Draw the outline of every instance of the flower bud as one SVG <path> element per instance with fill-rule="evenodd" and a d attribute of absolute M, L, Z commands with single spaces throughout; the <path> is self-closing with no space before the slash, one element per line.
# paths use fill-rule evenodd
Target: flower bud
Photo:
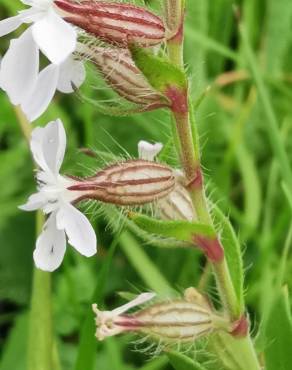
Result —
<path fill-rule="evenodd" d="M 78 46 L 78 51 L 87 58 L 97 65 L 99 70 L 106 81 L 119 95 L 130 101 L 139 105 L 146 106 L 150 109 L 168 106 L 169 102 L 166 97 L 165 97 L 153 88 L 135 64 L 128 49 L 111 48 L 107 48 L 92 46 L 82 44 Z"/>
<path fill-rule="evenodd" d="M 81 180 L 79 184 L 70 187 L 68 190 L 82 191 L 87 194 L 82 198 L 89 198 L 96 199 L 103 202 L 119 205 L 139 205 L 153 202 L 168 195 L 175 188 L 175 175 L 173 169 L 165 165 L 154 162 L 142 160 L 128 160 L 130 161 L 121 162 L 106 168 L 99 172 L 94 176 Z"/>
<path fill-rule="evenodd" d="M 192 221 L 197 219 L 197 215 L 193 206 L 192 201 L 188 192 L 184 186 L 186 180 L 181 170 L 175 170 L 176 184 L 172 192 L 168 196 L 163 198 L 158 201 L 156 205 L 156 209 L 159 215 L 162 219 L 169 220 L 185 220 Z M 144 159 L 150 160 L 154 160 L 157 155 L 162 151 L 163 145 L 159 143 L 152 144 L 146 141 L 141 140 L 138 144 L 138 148 L 139 158 Z"/>
<path fill-rule="evenodd" d="M 96 335 L 97 339 L 102 340 L 107 337 L 119 334 L 125 332 L 134 332 L 147 335 L 158 341 L 174 343 L 178 341 L 183 342 L 191 342 L 216 330 L 221 329 L 229 330 L 229 324 L 226 319 L 215 314 L 212 309 L 203 297 L 193 288 L 189 288 L 186 293 L 184 298 L 155 303 L 143 309 L 131 314 L 126 313 L 129 309 L 142 304 L 154 298 L 155 295 L 151 293 L 143 293 L 127 304 L 112 311 L 102 311 L 98 310 L 96 305 L 93 305 L 93 309 L 96 315 L 96 324 L 97 328 Z"/>
<path fill-rule="evenodd" d="M 86 0 L 79 3 L 73 0 L 54 0 L 55 5 L 62 11 L 62 15 L 65 20 L 79 27 L 89 33 L 107 42 L 116 43 L 125 46 L 131 43 L 134 43 L 144 47 L 153 46 L 163 42 L 165 37 L 165 29 L 162 20 L 157 16 L 144 8 L 124 3 L 116 2 L 111 2 L 92 0 Z"/>
<path fill-rule="evenodd" d="M 169 220 L 183 220 L 194 221 L 197 217 L 196 212 L 193 206 L 192 201 L 188 192 L 183 185 L 177 182 L 175 187 L 173 191 L 166 197 L 161 199 L 157 202 L 157 208 L 162 219 Z"/>

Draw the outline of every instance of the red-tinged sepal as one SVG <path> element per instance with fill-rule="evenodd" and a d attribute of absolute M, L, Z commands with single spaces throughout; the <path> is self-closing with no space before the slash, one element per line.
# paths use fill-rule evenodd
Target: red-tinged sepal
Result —
<path fill-rule="evenodd" d="M 109 203 L 122 206 L 130 206 L 141 205 L 154 202 L 168 195 L 174 189 L 176 181 L 175 174 L 172 168 L 168 166 L 154 162 L 142 160 L 131 160 L 123 162 L 119 162 L 100 171 L 95 175 L 82 180 L 77 184 L 68 188 L 67 190 L 79 192 L 85 195 L 81 199 L 95 199 L 104 203 Z"/>
<path fill-rule="evenodd" d="M 140 70 L 136 66 L 128 49 L 124 49 L 111 47 L 99 47 L 92 45 L 79 44 L 78 51 L 82 56 L 94 63 L 105 80 L 112 88 L 114 91 L 127 100 L 138 105 L 137 110 L 142 110 L 146 111 L 169 106 L 170 104 L 169 100 L 158 91 L 153 88 Z"/>
<path fill-rule="evenodd" d="M 73 0 L 55 0 L 54 2 L 57 8 L 62 11 L 62 15 L 66 21 L 107 42 L 126 46 L 130 44 L 136 44 L 143 47 L 148 47 L 157 45 L 165 40 L 165 27 L 162 19 L 145 8 L 124 3 L 118 2 L 111 2 L 92 0 L 77 2 Z"/>

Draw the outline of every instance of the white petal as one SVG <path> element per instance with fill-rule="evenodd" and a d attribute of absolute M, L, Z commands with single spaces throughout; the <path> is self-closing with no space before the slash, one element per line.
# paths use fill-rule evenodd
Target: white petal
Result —
<path fill-rule="evenodd" d="M 85 80 L 86 74 L 84 65 L 81 61 L 77 61 L 70 57 L 60 66 L 60 72 L 58 84 L 57 88 L 60 92 L 67 93 L 71 93 L 74 91 L 73 87 L 79 88 Z"/>
<path fill-rule="evenodd" d="M 61 231 L 56 228 L 56 218 L 55 213 L 52 213 L 49 218 L 45 224 L 42 232 L 38 238 L 36 244 L 36 248 L 34 251 L 33 255 L 36 267 L 45 271 L 53 271 L 59 267 L 63 260 L 66 249 L 66 239 L 64 231 Z"/>
<path fill-rule="evenodd" d="M 35 0 L 21 0 L 22 3 L 26 5 L 32 6 Z"/>
<path fill-rule="evenodd" d="M 37 22 L 32 26 L 33 36 L 35 40 L 39 47 L 51 62 L 55 64 L 59 64 L 63 62 L 74 51 L 76 47 L 76 43 L 77 35 L 73 27 L 65 22 L 61 17 L 54 13 L 54 11 L 48 11 L 47 15 Z"/>
<path fill-rule="evenodd" d="M 146 160 L 153 161 L 155 158 L 159 153 L 162 150 L 163 146 L 161 143 L 158 143 L 152 144 L 148 142 L 144 141 L 140 141 L 138 144 L 138 150 L 139 158 L 142 159 Z"/>
<path fill-rule="evenodd" d="M 53 98 L 56 90 L 59 74 L 59 67 L 53 64 L 52 64 L 47 67 L 41 71 L 37 79 L 34 87 L 29 96 L 22 102 L 21 107 L 27 118 L 31 122 L 38 118 L 45 112 Z"/>
<path fill-rule="evenodd" d="M 57 214 L 57 226 L 59 230 L 65 230 L 68 238 L 68 243 L 74 247 L 78 252 L 87 257 L 93 256 L 96 252 L 96 236 L 94 231 L 90 223 L 86 217 L 78 210 L 70 204 L 64 204 L 60 209 Z"/>
<path fill-rule="evenodd" d="M 62 121 L 58 119 L 49 123 L 43 128 L 38 127 L 33 130 L 31 137 L 31 150 L 35 160 L 40 167 L 45 171 L 51 171 L 52 173 L 57 175 L 62 164 L 66 147 L 66 136 Z"/>
<path fill-rule="evenodd" d="M 139 305 L 141 305 L 152 299 L 156 296 L 156 293 L 150 292 L 146 292 L 148 293 L 142 293 L 129 302 L 111 311 L 111 314 L 114 316 L 120 315 L 124 313 L 130 309 Z"/>
<path fill-rule="evenodd" d="M 0 21 L 0 37 L 1 37 L 10 33 L 18 28 L 22 23 L 22 21 L 21 16 L 17 15 L 18 16 L 11 17 Z"/>
<path fill-rule="evenodd" d="M 18 207 L 20 209 L 26 211 L 35 211 L 33 210 L 41 209 L 47 202 L 47 201 L 41 193 L 34 193 L 36 194 L 32 194 L 28 199 L 27 203 L 23 205 Z"/>
<path fill-rule="evenodd" d="M 19 11 L 19 14 L 21 18 L 23 23 L 33 23 L 37 21 L 38 21 L 44 17 L 45 13 L 40 9 L 34 8 L 36 7 L 31 7 L 31 8 Z"/>
<path fill-rule="evenodd" d="M 32 37 L 30 28 L 17 39 L 11 40 L 9 48 L 1 62 L 0 73 L 0 87 L 5 91 L 6 91 L 11 101 L 15 105 L 20 104 L 31 91 L 36 81 L 39 68 L 39 51 Z"/>

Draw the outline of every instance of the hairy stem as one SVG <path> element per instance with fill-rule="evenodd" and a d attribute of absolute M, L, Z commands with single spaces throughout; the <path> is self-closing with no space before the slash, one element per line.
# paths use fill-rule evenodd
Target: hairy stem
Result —
<path fill-rule="evenodd" d="M 204 179 L 201 169 L 200 158 L 200 150 L 195 119 L 189 103 L 190 99 L 188 95 L 188 90 L 184 99 L 180 96 L 174 106 L 173 113 L 176 123 L 177 133 L 180 143 L 180 156 L 182 164 L 187 180 L 187 186 L 199 219 L 202 222 L 214 226 L 208 207 L 207 199 L 205 194 Z M 213 267 L 219 294 L 223 305 L 231 320 L 234 321 L 238 320 L 245 314 L 237 297 L 226 260 L 223 253 L 223 258 L 219 261 L 210 261 Z M 259 370 L 260 368 L 251 338 L 248 335 L 243 338 L 238 339 L 237 344 L 239 347 L 239 352 L 245 357 L 250 369 Z M 183 68 L 183 61 L 181 57 L 183 54 L 183 37 L 180 37 L 181 43 L 174 44 L 171 40 L 168 43 L 169 58 L 175 64 Z M 178 107 L 179 102 L 185 102 L 184 107 Z"/>

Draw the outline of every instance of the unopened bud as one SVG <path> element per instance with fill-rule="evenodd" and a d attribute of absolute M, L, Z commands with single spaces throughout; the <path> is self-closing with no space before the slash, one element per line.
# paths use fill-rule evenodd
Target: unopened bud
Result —
<path fill-rule="evenodd" d="M 172 192 L 168 196 L 161 199 L 157 202 L 156 207 L 159 215 L 162 219 L 171 220 L 186 220 L 191 221 L 198 219 L 189 194 L 184 185 L 186 181 L 184 175 L 179 169 L 175 171 L 176 180 L 176 184 Z M 163 145 L 159 143 L 152 144 L 143 140 L 138 143 L 138 151 L 140 159 L 154 160 L 157 155 L 162 151 Z"/>
<path fill-rule="evenodd" d="M 87 0 L 80 2 L 72 0 L 55 0 L 54 3 L 63 12 L 62 16 L 66 21 L 71 23 L 105 41 L 125 46 L 132 43 L 145 47 L 156 45 L 164 41 L 165 35 L 165 29 L 162 19 L 144 8 L 124 3 L 116 2 L 111 2 L 92 0 Z"/>
<path fill-rule="evenodd" d="M 96 314 L 96 322 L 97 328 L 96 335 L 97 339 L 102 340 L 107 337 L 119 334 L 125 332 L 134 332 L 152 337 L 155 340 L 165 342 L 192 342 L 200 337 L 205 336 L 218 329 L 224 329 L 228 330 L 229 324 L 225 318 L 217 315 L 202 297 L 194 296 L 190 296 L 188 289 L 188 295 L 183 298 L 155 303 L 130 315 L 126 313 L 129 309 L 147 302 L 153 298 L 155 294 L 149 293 L 141 294 L 132 301 L 127 304 L 112 311 L 102 311 L 98 310 L 97 306 L 93 304 L 93 309 Z"/>
<path fill-rule="evenodd" d="M 130 160 L 124 162 L 118 163 L 104 169 L 93 176 L 80 181 L 77 185 L 72 186 L 67 190 L 83 192 L 87 195 L 82 198 L 89 198 L 96 199 L 103 202 L 119 205 L 139 205 L 153 202 L 161 198 L 166 196 L 174 189 L 176 180 L 173 169 L 165 165 L 154 162 L 142 160 Z"/>
<path fill-rule="evenodd" d="M 175 187 L 173 191 L 165 198 L 161 199 L 157 202 L 157 208 L 159 212 L 162 219 L 171 220 L 184 220 L 193 221 L 197 219 L 196 213 L 192 203 L 192 201 L 188 192 L 183 185 L 177 182 Z"/>
<path fill-rule="evenodd" d="M 118 94 L 128 100 L 141 106 L 146 106 L 151 109 L 169 106 L 169 100 L 153 88 L 142 73 L 136 66 L 128 49 L 112 48 L 107 48 L 92 46 L 82 44 L 78 46 L 78 51 L 87 58 L 97 65 L 99 70 L 106 81 Z"/>

